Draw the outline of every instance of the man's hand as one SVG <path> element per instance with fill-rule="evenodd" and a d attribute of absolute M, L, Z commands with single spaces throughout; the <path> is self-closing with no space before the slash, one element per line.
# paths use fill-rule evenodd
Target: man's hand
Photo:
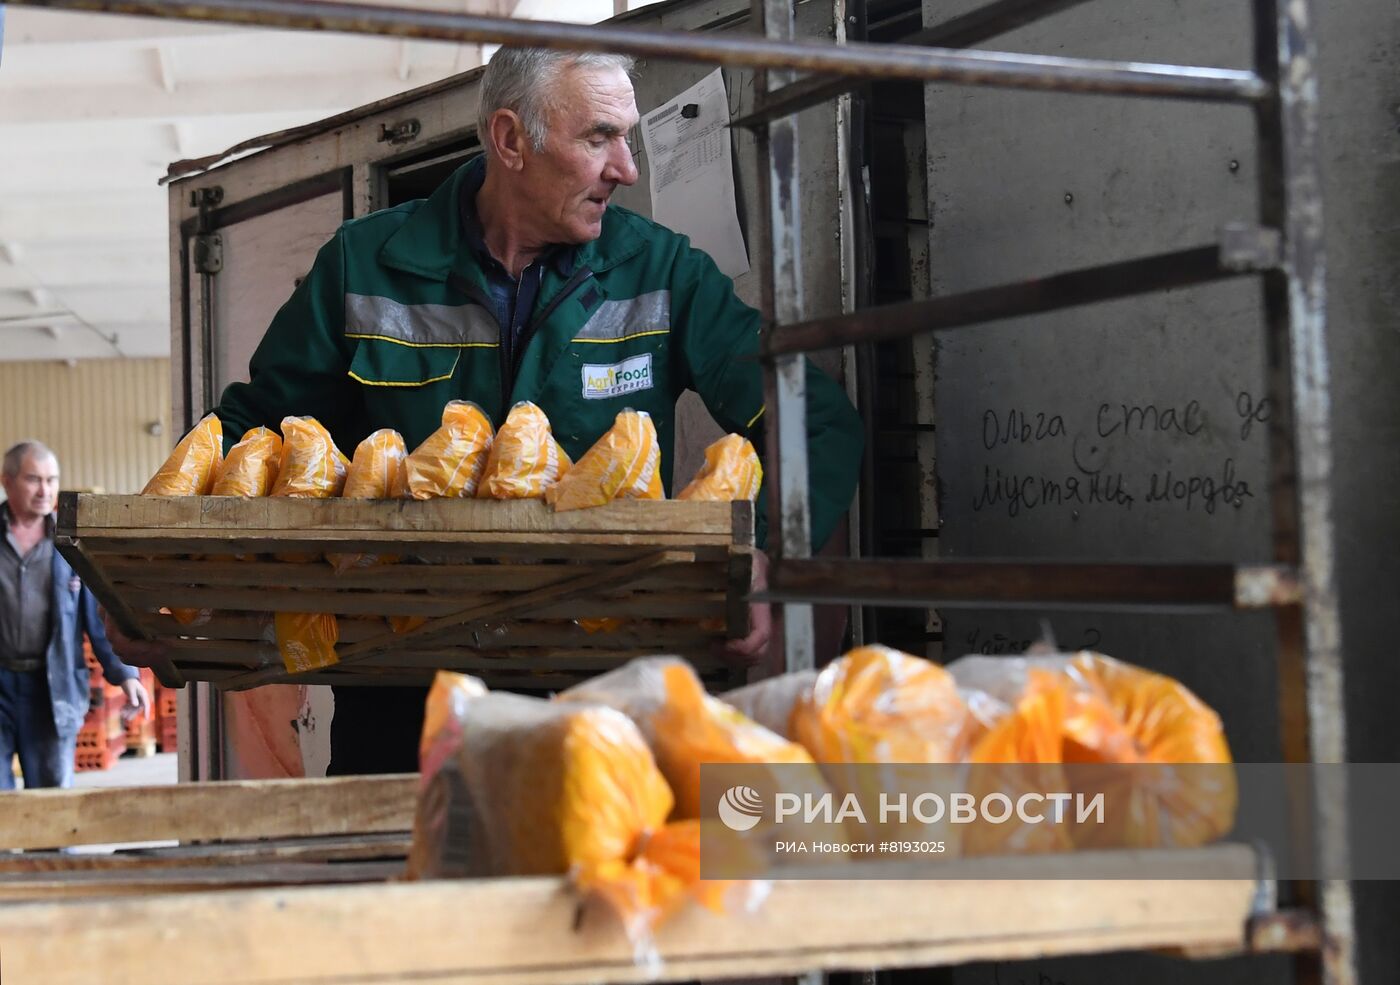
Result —
<path fill-rule="evenodd" d="M 773 627 L 771 608 L 767 603 L 751 603 L 749 607 L 749 634 L 741 639 L 732 639 L 725 642 L 723 649 L 724 656 L 732 663 L 741 666 L 754 666 L 766 663 Z M 769 560 L 765 552 L 754 552 L 751 581 L 751 591 L 757 592 L 767 588 Z"/>
<path fill-rule="evenodd" d="M 164 643 L 157 641 L 133 640 L 125 635 L 103 607 L 101 613 L 106 634 L 114 652 L 126 662 L 140 666 L 150 666 L 169 657 L 169 649 Z"/>
<path fill-rule="evenodd" d="M 129 722 L 139 716 L 149 720 L 151 716 L 152 704 L 149 694 L 138 677 L 126 680 L 120 685 L 126 698 L 126 704 L 120 713 L 123 723 Z"/>

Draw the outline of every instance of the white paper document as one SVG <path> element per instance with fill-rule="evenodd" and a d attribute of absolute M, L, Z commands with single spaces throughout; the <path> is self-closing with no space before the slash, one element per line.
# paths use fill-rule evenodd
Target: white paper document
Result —
<path fill-rule="evenodd" d="M 751 269 L 738 222 L 731 154 L 728 99 L 721 70 L 717 70 L 642 118 L 642 139 L 648 167 L 653 220 L 689 237 L 693 245 L 709 254 L 723 273 L 733 278 Z"/>

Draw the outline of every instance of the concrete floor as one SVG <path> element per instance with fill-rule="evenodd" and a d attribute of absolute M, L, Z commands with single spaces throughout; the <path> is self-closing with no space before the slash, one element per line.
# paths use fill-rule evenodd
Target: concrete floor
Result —
<path fill-rule="evenodd" d="M 125 756 L 118 759 L 110 769 L 78 772 L 75 777 L 75 788 L 141 786 L 175 784 L 178 778 L 177 755 L 172 752 L 143 757 Z"/>

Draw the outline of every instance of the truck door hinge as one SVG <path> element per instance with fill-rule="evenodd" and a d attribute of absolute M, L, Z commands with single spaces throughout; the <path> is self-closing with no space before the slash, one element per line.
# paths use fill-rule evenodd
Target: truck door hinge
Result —
<path fill-rule="evenodd" d="M 197 273 L 212 275 L 220 273 L 223 266 L 223 245 L 221 235 L 217 232 L 196 235 L 193 239 L 193 262 Z"/>

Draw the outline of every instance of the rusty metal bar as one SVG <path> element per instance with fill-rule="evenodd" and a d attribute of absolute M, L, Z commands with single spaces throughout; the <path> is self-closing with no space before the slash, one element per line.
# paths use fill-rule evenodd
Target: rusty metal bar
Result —
<path fill-rule="evenodd" d="M 779 327 L 769 336 L 764 351 L 769 356 L 795 352 L 809 352 L 853 343 L 884 341 L 931 331 L 940 331 L 1214 281 L 1248 273 L 1254 268 L 1224 255 L 1220 246 L 1206 246 L 1121 262 L 937 298 L 867 309 L 848 315 L 830 317 Z"/>
<path fill-rule="evenodd" d="M 1255 69 L 1277 92 L 1277 98 L 1256 106 L 1261 223 L 1282 231 L 1282 268 L 1262 278 L 1269 394 L 1273 409 L 1269 423 L 1271 509 L 1275 561 L 1298 568 L 1304 590 L 1303 605 L 1277 614 L 1280 721 L 1285 759 L 1296 762 L 1342 763 L 1346 761 L 1346 718 L 1338 589 L 1334 567 L 1335 534 L 1331 500 L 1332 456 L 1325 304 L 1326 275 L 1318 149 L 1317 81 L 1312 19 L 1307 0 L 1255 0 Z M 1295 959 L 1295 979 L 1302 985 L 1352 985 L 1356 981 L 1355 920 L 1350 884 L 1339 879 L 1296 885 L 1297 901 L 1319 912 L 1321 949 Z M 1290 822 L 1296 838 L 1316 855 L 1319 872 L 1346 872 L 1349 832 L 1345 777 L 1340 769 L 1321 776 L 1315 790 L 1294 792 L 1289 801 Z"/>
<path fill-rule="evenodd" d="M 940 561 L 819 558 L 804 560 L 775 559 L 770 574 L 769 600 L 802 599 L 818 603 L 867 604 L 922 608 L 934 604 L 945 606 L 1123 607 L 1192 610 L 1296 606 L 1300 596 L 1296 573 L 1286 566 L 1210 564 L 1153 564 L 1050 562 L 1010 560 Z"/>
<path fill-rule="evenodd" d="M 1267 98 L 1270 90 L 1256 74 L 1247 71 L 987 52 L 959 52 L 915 46 L 866 43 L 841 45 L 700 32 L 642 30 L 620 26 L 577 24 L 317 0 L 9 0 L 11 5 L 221 22 L 241 25 L 330 31 L 470 43 L 497 43 L 569 50 L 614 51 L 638 56 L 744 67 L 787 69 L 870 78 L 907 79 L 1042 90 L 1106 93 L 1212 101 L 1255 102 Z"/>
<path fill-rule="evenodd" d="M 1086 1 L 1082 0 L 995 0 L 986 6 L 904 37 L 897 43 L 951 49 L 969 47 Z M 753 127 L 821 103 L 859 87 L 864 82 L 823 76 L 812 76 L 788 85 L 764 99 L 756 110 L 733 122 L 730 126 Z"/>
<path fill-rule="evenodd" d="M 805 358 L 799 354 L 780 359 L 764 368 L 766 450 L 769 476 L 769 550 L 782 558 L 807 558 L 811 554 L 808 451 L 806 433 Z M 763 319 L 767 335 L 778 326 L 802 320 L 804 296 L 800 246 L 801 228 L 800 163 L 797 122 L 790 117 L 757 134 L 759 170 L 759 200 L 767 221 L 767 238 L 759 260 Z M 815 664 L 815 641 L 812 608 L 800 601 L 783 607 L 784 663 L 788 670 L 810 669 Z M 794 10 L 790 0 L 752 0 L 752 18 L 768 43 L 788 43 L 795 35 Z M 791 83 L 792 71 L 767 69 L 756 72 L 755 87 L 760 94 Z"/>

